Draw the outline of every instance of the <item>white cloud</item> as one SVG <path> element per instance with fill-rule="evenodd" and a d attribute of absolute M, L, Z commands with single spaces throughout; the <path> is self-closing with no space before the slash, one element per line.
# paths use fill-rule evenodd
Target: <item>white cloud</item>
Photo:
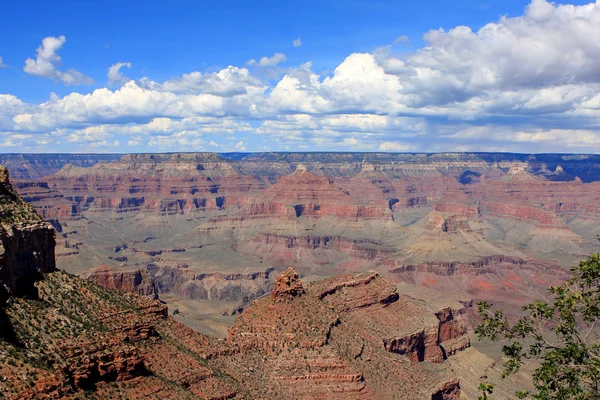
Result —
<path fill-rule="evenodd" d="M 409 41 L 411 40 L 407 37 L 409 36 L 400 36 L 396 38 L 393 43 L 396 44 L 403 44 L 411 42 Z"/>
<path fill-rule="evenodd" d="M 281 53 L 276 53 L 270 57 L 264 56 L 257 61 L 253 59 L 250 60 L 246 63 L 251 66 L 257 66 L 265 68 L 270 67 L 274 67 L 281 63 L 286 61 L 287 57 Z"/>
<path fill-rule="evenodd" d="M 111 142 L 105 141 L 93 142 L 89 144 L 89 148 L 108 147 L 116 148 L 120 147 L 120 142 L 117 140 L 115 140 Z"/>
<path fill-rule="evenodd" d="M 177 93 L 205 93 L 225 97 L 251 93 L 260 94 L 268 88 L 258 78 L 254 76 L 245 68 L 239 68 L 230 66 L 220 71 L 212 73 L 202 73 L 197 71 L 185 74 L 180 77 L 169 80 L 160 85 L 156 84 L 155 87 L 167 91 Z"/>
<path fill-rule="evenodd" d="M 87 94 L 72 93 L 62 97 L 54 95 L 43 104 L 25 104 L 12 95 L 0 95 L 0 132 L 10 132 L 12 143 L 19 142 L 14 135 L 41 135 L 50 133 L 73 145 L 119 141 L 130 145 L 172 150 L 207 147 L 235 150 L 235 143 L 241 141 L 244 148 L 254 150 L 265 144 L 277 149 L 361 149 L 378 149 L 385 151 L 509 150 L 514 151 L 600 151 L 600 1 L 583 6 L 555 5 L 542 0 L 534 0 L 521 17 L 504 17 L 475 31 L 463 26 L 446 31 L 436 30 L 425 34 L 426 46 L 408 54 L 394 55 L 392 46 L 376 49 L 372 53 L 351 53 L 329 74 L 323 76 L 313 71 L 310 61 L 287 69 L 279 65 L 287 59 L 280 53 L 249 62 L 255 69 L 231 66 L 216 72 L 192 72 L 160 82 L 145 78 L 128 82 L 118 89 L 99 88 Z M 62 44 L 59 38 L 38 48 L 38 60 L 46 61 L 55 72 L 56 52 Z M 223 135 L 230 139 L 241 131 L 244 135 L 224 145 L 219 138 Z M 271 71 L 276 76 L 272 84 L 263 78 Z M 41 74 L 48 65 L 41 62 L 35 65 Z M 125 65 L 114 64 L 115 75 Z"/>
<path fill-rule="evenodd" d="M 327 77 L 321 81 L 319 76 L 308 69 L 300 69 L 287 74 L 281 79 L 273 89 L 269 100 L 272 107 L 280 111 L 289 112 L 319 113 L 328 112 L 340 112 L 349 111 L 363 113 L 392 112 L 400 108 L 402 99 L 399 93 L 402 87 L 399 80 L 396 76 L 385 74 L 384 68 L 378 65 L 373 55 L 366 53 L 356 53 L 350 55 L 336 68 L 332 77 Z"/>
<path fill-rule="evenodd" d="M 600 144 L 600 131 L 596 130 L 576 129 L 563 129 L 553 128 L 549 129 L 539 128 L 533 128 L 517 129 L 506 127 L 489 125 L 487 126 L 471 126 L 459 128 L 455 133 L 448 136 L 455 140 L 480 141 L 484 141 L 491 144 L 498 143 L 526 144 L 531 143 L 535 144 L 542 151 L 549 149 L 571 148 L 575 151 L 587 148 L 597 148 Z"/>
<path fill-rule="evenodd" d="M 63 71 L 55 69 L 61 62 L 61 57 L 56 53 L 66 41 L 65 35 L 58 37 L 47 37 L 42 40 L 42 44 L 36 49 L 36 59 L 29 58 L 25 61 L 25 65 L 23 69 L 26 73 L 50 79 L 54 79 L 62 81 L 65 85 L 88 85 L 93 83 L 93 80 L 74 69 Z"/>
<path fill-rule="evenodd" d="M 384 142 L 380 144 L 379 149 L 380 151 L 393 152 L 404 152 L 409 151 L 413 148 L 411 146 L 403 143 L 395 142 Z"/>
<path fill-rule="evenodd" d="M 6 64 L 3 63 L 3 59 L 4 58 L 0 57 L 0 68 L 2 68 L 6 67 Z"/>
<path fill-rule="evenodd" d="M 0 94 L 0 132 L 7 130 L 12 130 L 14 126 L 12 119 L 14 115 L 15 115 L 33 110 L 34 108 L 26 104 L 16 97 L 12 95 L 8 94 Z"/>
<path fill-rule="evenodd" d="M 108 68 L 108 81 L 110 85 L 121 85 L 129 81 L 129 78 L 125 77 L 120 70 L 124 67 L 131 68 L 131 62 L 119 62 L 112 65 Z"/>
<path fill-rule="evenodd" d="M 301 47 L 302 45 L 302 41 L 300 37 L 296 39 L 292 42 L 293 47 Z"/>
<path fill-rule="evenodd" d="M 600 1 L 583 6 L 555 5 L 543 0 L 533 0 L 526 10 L 525 15 L 514 18 L 502 17 L 499 21 L 487 24 L 475 32 L 465 26 L 458 26 L 446 32 L 442 29 L 429 31 L 424 35 L 425 47 L 403 58 L 393 56 L 388 49 L 382 49 L 378 55 L 378 60 L 388 73 L 398 76 L 403 84 L 402 93 L 410 97 L 408 104 L 414 107 L 423 107 L 429 105 L 447 105 L 477 97 L 496 97 L 500 91 L 543 88 L 571 84 L 600 83 Z"/>
<path fill-rule="evenodd" d="M 132 138 L 128 140 L 127 145 L 130 146 L 134 147 L 139 146 L 142 142 L 142 138 L 140 137 L 132 137 Z"/>

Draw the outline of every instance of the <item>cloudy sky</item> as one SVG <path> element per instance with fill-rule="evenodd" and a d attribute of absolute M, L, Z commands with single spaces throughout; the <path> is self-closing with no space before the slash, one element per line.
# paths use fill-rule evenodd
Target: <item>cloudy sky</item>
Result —
<path fill-rule="evenodd" d="M 551 3 L 544 0 L 421 0 L 219 1 L 51 1 L 17 0 L 3 2 L 0 51 L 0 152 L 297 151 L 430 151 L 600 152 L 600 2 Z"/>

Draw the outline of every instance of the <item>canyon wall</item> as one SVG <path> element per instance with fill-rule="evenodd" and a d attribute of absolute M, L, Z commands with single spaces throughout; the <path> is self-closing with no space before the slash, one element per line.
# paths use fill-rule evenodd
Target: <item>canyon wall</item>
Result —
<path fill-rule="evenodd" d="M 374 153 L 179 153 L 171 154 L 140 154 L 72 160 L 59 170 L 48 169 L 48 175 L 34 179 L 21 171 L 30 163 L 37 165 L 34 156 L 12 157 L 20 162 L 14 186 L 58 232 L 56 253 L 58 266 L 112 287 L 144 293 L 154 291 L 195 299 L 244 302 L 269 292 L 274 278 L 263 273 L 272 268 L 278 273 L 291 266 L 312 280 L 342 273 L 375 270 L 394 280 L 474 297 L 502 298 L 511 290 L 518 304 L 533 298 L 549 284 L 565 278 L 563 269 L 595 249 L 595 236 L 600 233 L 600 181 L 600 157 L 593 155 L 530 155 L 490 153 L 400 154 Z M 68 156 L 39 156 L 39 162 L 59 166 Z M 510 257 L 524 261 L 519 266 L 506 261 Z M 110 266 L 94 277 L 97 266 Z M 148 279 L 138 279 L 134 270 L 147 275 Z"/>

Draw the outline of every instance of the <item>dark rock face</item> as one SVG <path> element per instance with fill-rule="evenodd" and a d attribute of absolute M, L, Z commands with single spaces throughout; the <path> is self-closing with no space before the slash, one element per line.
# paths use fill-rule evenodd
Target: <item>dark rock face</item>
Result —
<path fill-rule="evenodd" d="M 39 279 L 41 273 L 56 271 L 54 248 L 55 244 L 54 229 L 47 223 L 36 223 L 31 225 L 12 226 L 8 229 L 1 229 L 2 245 L 4 254 L 0 254 L 0 281 L 4 282 L 15 295 L 30 295 L 35 280 Z"/>
<path fill-rule="evenodd" d="M 55 232 L 51 225 L 42 220 L 36 212 L 16 194 L 10 183 L 7 170 L 0 165 L 0 283 L 4 284 L 15 295 L 32 295 L 34 281 L 38 279 L 41 273 L 50 272 L 56 270 L 55 259 Z"/>

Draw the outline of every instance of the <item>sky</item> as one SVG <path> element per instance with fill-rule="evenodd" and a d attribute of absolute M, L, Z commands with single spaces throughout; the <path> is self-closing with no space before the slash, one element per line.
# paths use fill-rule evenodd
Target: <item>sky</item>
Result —
<path fill-rule="evenodd" d="M 600 1 L 549 2 L 545 0 L 441 0 L 201 1 L 115 0 L 93 1 L 67 0 L 7 0 L 0 2 L 0 122 L 0 153 L 43 152 L 111 152 L 120 153 L 198 151 L 351 151 L 430 152 L 479 151 L 600 153 Z"/>

